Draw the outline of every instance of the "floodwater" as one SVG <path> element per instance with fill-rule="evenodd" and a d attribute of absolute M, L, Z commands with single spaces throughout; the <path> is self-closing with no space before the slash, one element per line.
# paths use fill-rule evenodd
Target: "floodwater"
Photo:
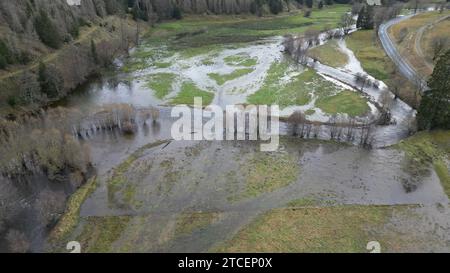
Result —
<path fill-rule="evenodd" d="M 135 161 L 126 174 L 127 180 L 126 187 L 116 193 L 116 199 L 109 199 L 106 181 L 110 173 L 104 176 L 97 191 L 83 204 L 81 211 L 81 217 L 128 216 L 132 219 L 113 249 L 120 251 L 136 234 L 147 239 L 132 246 L 131 251 L 154 252 L 199 252 L 208 251 L 218 243 L 228 240 L 241 228 L 263 213 L 275 209 L 285 207 L 290 201 L 312 198 L 319 204 L 325 206 L 348 205 L 420 205 L 416 212 L 424 217 L 420 224 L 436 230 L 445 246 L 435 245 L 433 251 L 443 250 L 449 241 L 448 227 L 448 200 L 435 173 L 431 172 L 419 178 L 409 174 L 401 153 L 393 149 L 364 150 L 357 147 L 317 141 L 307 141 L 283 138 L 280 150 L 274 155 L 283 158 L 288 155 L 298 174 L 297 178 L 286 186 L 251 197 L 238 198 L 245 190 L 247 181 L 246 174 L 247 168 L 256 167 L 250 163 L 255 156 L 262 156 L 258 143 L 230 141 L 216 142 L 173 142 L 150 149 L 142 157 Z M 218 218 L 215 222 L 193 233 L 174 237 L 167 241 L 159 242 L 164 235 L 163 230 L 170 228 L 183 213 L 204 213 L 217 214 Z M 400 230 L 413 221 L 403 216 L 395 219 L 393 225 Z M 123 201 L 122 196 L 130 185 L 136 191 L 132 200 Z M 415 187 L 410 190 L 408 181 L 415 181 Z M 439 210 L 436 204 L 443 207 Z"/>
<path fill-rule="evenodd" d="M 117 166 L 143 145 L 157 141 L 171 139 L 171 125 L 175 119 L 170 117 L 170 108 L 161 106 L 164 102 L 156 98 L 145 85 L 143 77 L 150 74 L 168 72 L 176 74 L 179 78 L 192 80 L 202 89 L 214 91 L 216 95 L 212 103 L 223 106 L 245 102 L 247 96 L 258 90 L 271 64 L 282 58 L 280 37 L 260 41 L 244 47 L 224 49 L 216 54 L 212 64 L 206 65 L 202 62 L 204 55 L 185 60 L 169 57 L 173 63 L 169 68 L 149 68 L 134 73 L 132 78 L 125 74 L 118 73 L 95 80 L 65 101 L 65 106 L 75 108 L 87 113 L 95 113 L 103 104 L 126 103 L 139 107 L 159 106 L 162 115 L 157 123 L 139 126 L 137 134 L 127 137 L 118 132 L 110 133 L 99 132 L 88 136 L 83 140 L 90 144 L 93 161 L 98 171 L 99 187 L 81 207 L 81 217 L 94 216 L 98 217 L 124 215 L 135 217 L 121 237 L 117 245 L 126 244 L 137 225 L 142 225 L 145 240 L 134 246 L 133 251 L 193 252 L 207 251 L 217 243 L 229 239 L 240 229 L 262 213 L 281 207 L 294 200 L 313 197 L 324 204 L 392 205 L 419 204 L 423 208 L 419 211 L 439 227 L 439 234 L 448 244 L 450 223 L 446 220 L 449 205 L 443 205 L 445 213 L 437 211 L 436 204 L 448 204 L 449 200 L 444 192 L 437 176 L 433 170 L 421 177 L 413 177 L 409 172 L 403 153 L 393 148 L 382 148 L 396 143 L 408 135 L 409 118 L 416 112 L 400 100 L 395 100 L 391 110 L 396 123 L 386 126 L 377 126 L 375 130 L 375 149 L 367 150 L 356 146 L 316 140 L 308 141 L 283 137 L 279 151 L 273 154 L 289 155 L 298 173 L 297 179 L 284 187 L 247 198 L 234 198 L 243 192 L 246 186 L 243 167 L 255 156 L 261 155 L 258 142 L 244 141 L 197 142 L 191 141 L 175 141 L 148 150 L 132 164 L 127 172 L 126 182 L 133 190 L 133 200 L 123 200 L 120 189 L 117 195 L 119 200 L 111 200 L 108 184 L 113 168 Z M 181 213 L 188 211 L 213 212 L 220 214 L 219 220 L 214 224 L 186 236 L 164 241 L 162 231 Z M 348 55 L 350 62 L 343 68 L 333 68 L 316 62 L 308 64 L 330 82 L 356 90 L 358 86 L 354 80 L 355 73 L 365 73 L 356 57 L 346 46 L 344 41 L 339 41 L 340 49 Z M 242 54 L 258 59 L 258 63 L 250 74 L 220 86 L 206 75 L 211 72 L 228 73 L 233 70 L 223 62 L 224 57 Z M 374 101 L 378 101 L 380 89 L 366 88 L 362 91 Z M 402 219 L 396 226 L 406 226 L 407 219 Z M 288 130 L 282 123 L 281 130 L 286 135 Z M 324 132 L 319 138 L 328 139 Z M 179 82 L 174 84 L 176 90 L 180 86 Z M 245 90 L 238 93 L 232 90 Z"/>

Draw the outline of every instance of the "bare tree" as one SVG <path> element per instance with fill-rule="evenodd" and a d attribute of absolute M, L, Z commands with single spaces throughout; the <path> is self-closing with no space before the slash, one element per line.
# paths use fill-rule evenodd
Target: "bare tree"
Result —
<path fill-rule="evenodd" d="M 157 108 L 156 107 L 152 107 L 150 111 L 151 111 L 151 115 L 153 123 L 156 123 L 160 116 L 160 110 Z"/>
<path fill-rule="evenodd" d="M 395 99 L 396 99 L 401 95 L 401 91 L 403 87 L 404 87 L 406 83 L 406 79 L 402 76 L 400 75 L 398 71 L 395 71 L 390 81 L 389 82 L 389 87 L 390 87 L 392 92 L 395 96 L 394 100 Z"/>
<path fill-rule="evenodd" d="M 307 29 L 304 34 L 305 39 L 307 42 L 309 47 L 316 45 L 320 43 L 320 38 L 319 40 L 320 33 L 318 30 L 312 29 Z"/>
<path fill-rule="evenodd" d="M 426 90 L 427 86 L 426 80 L 419 75 L 416 75 L 414 78 L 414 85 L 415 85 L 417 89 L 413 90 L 414 94 L 414 99 L 417 99 L 418 95 L 423 95 Z"/>
<path fill-rule="evenodd" d="M 350 31 L 354 23 L 353 16 L 350 14 L 352 13 L 346 13 L 342 15 L 339 24 L 339 26 L 344 34 L 345 35 L 347 35 Z"/>
<path fill-rule="evenodd" d="M 299 132 L 299 128 L 301 127 L 300 136 L 303 137 L 304 133 L 304 125 L 306 121 L 306 118 L 303 112 L 301 111 L 296 111 L 290 115 L 288 119 L 288 121 L 292 135 L 295 136 L 297 136 Z"/>
<path fill-rule="evenodd" d="M 356 83 L 361 85 L 360 90 L 362 93 L 364 90 L 364 89 L 366 86 L 371 84 L 371 82 L 367 75 L 367 74 L 360 73 L 358 72 L 355 76 L 355 81 Z"/>
<path fill-rule="evenodd" d="M 391 115 L 391 109 L 390 111 L 393 101 L 393 97 L 389 91 L 390 90 L 384 89 L 381 93 L 378 101 L 381 106 L 381 109 L 380 114 L 378 118 L 378 125 L 385 125 L 390 124 L 392 116 Z"/>
<path fill-rule="evenodd" d="M 294 35 L 288 35 L 284 36 L 284 39 L 282 44 L 284 47 L 284 52 L 292 56 L 294 54 L 295 48 L 295 40 L 293 36 Z"/>
<path fill-rule="evenodd" d="M 338 132 L 338 125 L 337 116 L 335 115 L 333 115 L 329 118 L 328 123 L 330 127 L 330 138 L 333 139 L 337 138 Z"/>
<path fill-rule="evenodd" d="M 368 149 L 372 148 L 373 138 L 373 127 L 370 123 L 370 121 L 367 117 L 361 127 L 360 142 L 361 147 L 368 148 Z"/>

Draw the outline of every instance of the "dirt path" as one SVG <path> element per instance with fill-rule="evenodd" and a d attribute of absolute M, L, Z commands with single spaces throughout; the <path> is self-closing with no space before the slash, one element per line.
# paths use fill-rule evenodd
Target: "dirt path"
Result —
<path fill-rule="evenodd" d="M 66 49 L 78 43 L 80 43 L 84 42 L 95 32 L 100 28 L 99 26 L 95 26 L 90 28 L 86 31 L 81 34 L 80 35 L 78 39 L 74 40 L 70 43 L 65 45 L 61 48 L 55 51 L 40 58 L 31 64 L 27 66 L 10 72 L 0 76 L 0 81 L 4 80 L 11 77 L 15 76 L 28 70 L 34 70 L 38 68 L 40 62 L 48 63 L 54 60 Z"/>

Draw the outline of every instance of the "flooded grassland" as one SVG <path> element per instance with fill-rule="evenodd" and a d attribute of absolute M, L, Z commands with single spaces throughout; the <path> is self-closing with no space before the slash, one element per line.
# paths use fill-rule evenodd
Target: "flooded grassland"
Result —
<path fill-rule="evenodd" d="M 450 251 L 450 242 L 448 160 L 448 133 L 444 132 L 432 136 L 424 135 L 397 143 L 407 135 L 405 122 L 415 112 L 401 101 L 394 103 L 392 113 L 397 122 L 375 130 L 376 149 L 368 150 L 355 145 L 333 141 L 300 139 L 283 134 L 278 152 L 260 152 L 260 143 L 253 141 L 172 141 L 170 134 L 170 105 L 193 104 L 193 97 L 202 97 L 204 105 L 215 104 L 223 107 L 230 104 L 279 104 L 284 117 L 297 110 L 303 111 L 311 122 L 326 122 L 332 117 L 368 119 L 378 114 L 377 102 L 381 91 L 375 88 L 360 89 L 354 82 L 354 73 L 365 73 L 352 51 L 346 47 L 345 41 L 331 41 L 332 50 L 339 50 L 341 56 L 338 61 L 325 61 L 330 50 L 318 53 L 322 59 L 314 65 L 302 65 L 294 63 L 283 55 L 282 34 L 301 33 L 308 29 L 335 28 L 340 17 L 349 8 L 337 5 L 331 8 L 314 11 L 309 19 L 300 14 L 262 19 L 212 17 L 188 19 L 158 24 L 129 58 L 119 63 L 118 72 L 92 83 L 66 101 L 65 105 L 93 114 L 107 104 L 129 104 L 136 108 L 157 107 L 161 113 L 157 122 L 143 123 L 132 136 L 99 133 L 86 136 L 83 141 L 89 143 L 97 175 L 71 199 L 66 213 L 48 239 L 48 251 L 64 252 L 67 241 L 80 241 L 83 252 L 197 252 L 220 251 L 365 252 L 368 241 L 380 241 L 383 251 Z"/>

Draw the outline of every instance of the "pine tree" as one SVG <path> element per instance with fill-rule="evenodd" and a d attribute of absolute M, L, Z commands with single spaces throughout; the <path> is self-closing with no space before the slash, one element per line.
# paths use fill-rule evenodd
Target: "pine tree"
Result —
<path fill-rule="evenodd" d="M 41 10 L 39 14 L 36 18 L 34 23 L 36 31 L 37 32 L 39 37 L 43 43 L 52 48 L 56 49 L 60 47 L 61 43 L 62 40 L 56 27 L 50 19 L 47 14 L 44 10 Z"/>
<path fill-rule="evenodd" d="M 422 101 L 418 111 L 418 125 L 420 130 L 439 129 L 450 129 L 450 53 L 449 49 L 445 54 L 441 56 L 436 65 L 428 83 L 430 90 L 427 91 L 422 98 Z"/>
<path fill-rule="evenodd" d="M 91 40 L 91 51 L 92 57 L 94 61 L 95 64 L 99 64 L 98 53 L 97 55 L 97 50 L 94 40 Z"/>
<path fill-rule="evenodd" d="M 373 29 L 374 25 L 373 18 L 373 7 L 364 5 L 361 9 L 358 15 L 357 24 L 357 28 L 366 29 Z"/>
<path fill-rule="evenodd" d="M 282 12 L 283 8 L 282 4 L 280 0 L 269 0 L 269 6 L 271 13 L 276 14 Z"/>
<path fill-rule="evenodd" d="M 41 92 L 46 93 L 47 97 L 52 99 L 54 98 L 58 98 L 63 88 L 62 78 L 56 69 L 52 66 L 48 67 L 42 62 L 40 62 L 38 70 L 38 81 L 40 86 Z"/>

